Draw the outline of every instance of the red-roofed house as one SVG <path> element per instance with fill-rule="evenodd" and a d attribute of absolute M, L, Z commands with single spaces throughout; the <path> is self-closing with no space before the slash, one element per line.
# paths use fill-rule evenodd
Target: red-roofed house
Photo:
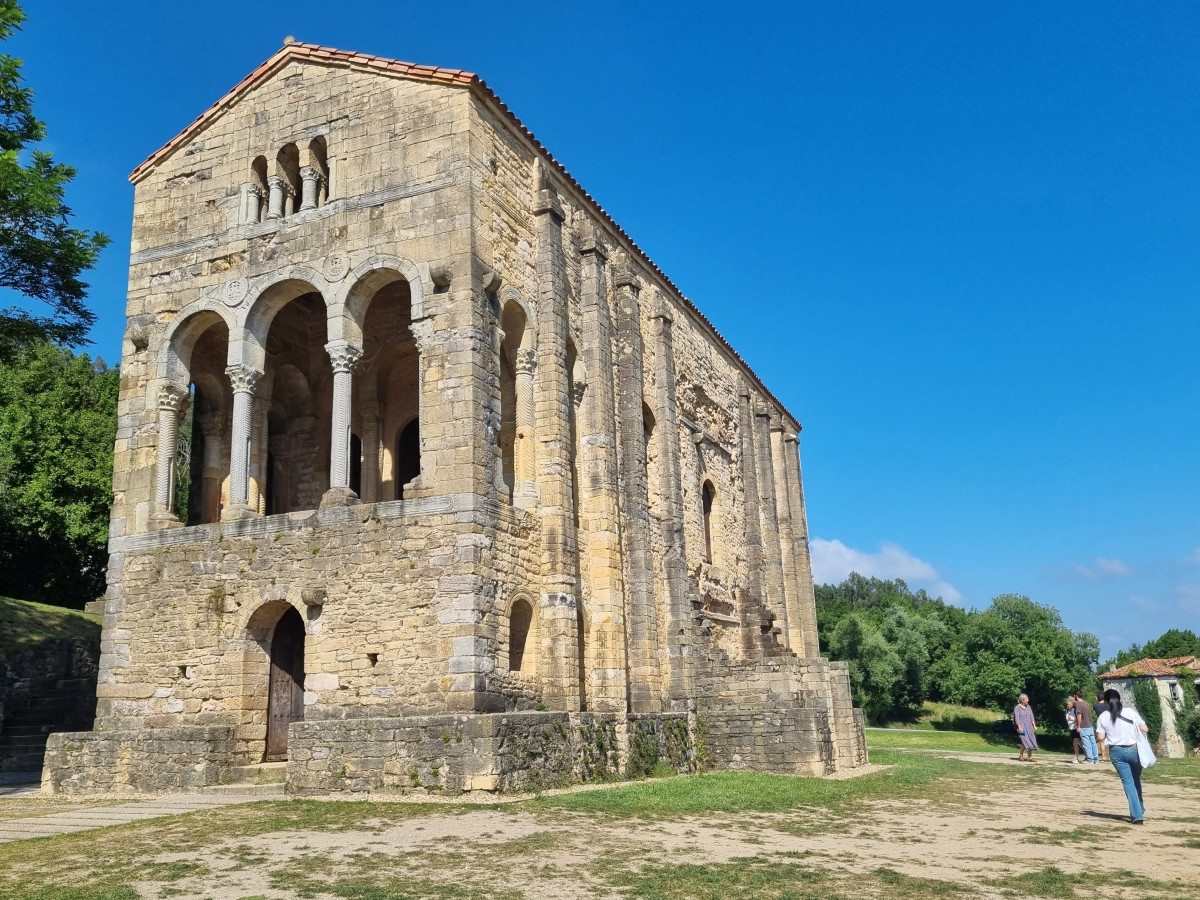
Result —
<path fill-rule="evenodd" d="M 1193 655 L 1168 658 L 1146 658 L 1102 673 L 1100 677 L 1106 690 L 1111 688 L 1119 691 L 1124 704 L 1134 706 L 1133 686 L 1137 680 L 1149 680 L 1156 686 L 1162 712 L 1163 724 L 1158 746 L 1159 754 L 1168 757 L 1181 757 L 1186 755 L 1186 748 L 1176 725 L 1176 713 L 1185 711 L 1200 700 L 1200 661 Z"/>

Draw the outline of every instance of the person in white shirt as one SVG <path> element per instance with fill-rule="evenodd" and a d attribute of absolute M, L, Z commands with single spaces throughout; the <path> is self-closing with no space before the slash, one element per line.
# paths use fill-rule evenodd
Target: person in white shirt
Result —
<path fill-rule="evenodd" d="M 1121 780 L 1128 801 L 1131 823 L 1137 825 L 1143 824 L 1144 814 L 1141 780 L 1142 767 L 1137 746 L 1139 735 L 1148 733 L 1148 727 L 1135 708 L 1124 708 L 1118 691 L 1110 689 L 1103 694 L 1107 708 L 1100 716 L 1097 722 L 1097 731 L 1109 749 L 1109 757 Z"/>

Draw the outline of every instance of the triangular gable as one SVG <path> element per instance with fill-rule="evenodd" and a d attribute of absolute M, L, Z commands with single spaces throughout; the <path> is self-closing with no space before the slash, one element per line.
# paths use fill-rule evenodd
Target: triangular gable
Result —
<path fill-rule="evenodd" d="M 134 169 L 128 179 L 135 184 L 141 180 L 159 163 L 190 142 L 194 135 L 225 112 L 246 92 L 262 83 L 293 60 L 342 66 L 388 75 L 469 88 L 499 111 L 533 147 L 599 215 L 627 245 L 630 250 L 691 310 L 717 341 L 744 369 L 751 379 L 784 415 L 796 423 L 797 433 L 803 428 L 800 422 L 762 381 L 749 365 L 700 310 L 649 257 L 548 150 L 483 80 L 473 73 L 455 69 L 425 66 L 382 57 L 298 42 L 289 39 L 282 48 L 259 66 L 175 137 Z"/>

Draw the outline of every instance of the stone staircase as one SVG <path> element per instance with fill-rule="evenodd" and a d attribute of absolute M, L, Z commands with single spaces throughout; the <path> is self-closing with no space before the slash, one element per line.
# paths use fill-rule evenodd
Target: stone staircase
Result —
<path fill-rule="evenodd" d="M 53 732 L 90 730 L 94 718 L 96 683 L 94 679 L 65 679 L 45 684 L 6 710 L 0 740 L 0 782 L 35 781 L 40 779 L 48 735 Z"/>
<path fill-rule="evenodd" d="M 286 762 L 274 762 L 248 766 L 234 767 L 231 773 L 231 782 L 226 784 L 212 785 L 203 789 L 203 793 L 222 795 L 230 794 L 265 799 L 283 799 L 285 795 Z"/>

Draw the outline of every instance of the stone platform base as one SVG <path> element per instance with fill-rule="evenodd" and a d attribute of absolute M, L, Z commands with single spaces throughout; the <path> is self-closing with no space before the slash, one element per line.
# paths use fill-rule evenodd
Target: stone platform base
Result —
<path fill-rule="evenodd" d="M 134 795 L 197 791 L 206 786 L 227 781 L 233 763 L 235 744 L 233 727 L 193 726 L 152 728 L 136 731 L 63 732 L 51 734 L 48 739 L 42 778 L 42 793 L 52 795 Z"/>
<path fill-rule="evenodd" d="M 665 713 L 642 715 L 536 712 L 327 719 L 292 723 L 285 781 L 287 795 L 538 790 L 572 782 L 614 780 L 668 772 L 694 772 L 707 768 L 821 776 L 867 763 L 860 712 L 852 709 L 832 710 L 822 705 L 779 704 L 779 695 L 750 695 L 709 697 L 697 713 Z M 42 779 L 44 793 L 52 795 L 130 795 L 196 791 L 239 779 L 233 727 L 205 726 L 52 734 Z M 758 678 L 776 688 L 791 688 L 786 671 L 759 665 Z"/>

